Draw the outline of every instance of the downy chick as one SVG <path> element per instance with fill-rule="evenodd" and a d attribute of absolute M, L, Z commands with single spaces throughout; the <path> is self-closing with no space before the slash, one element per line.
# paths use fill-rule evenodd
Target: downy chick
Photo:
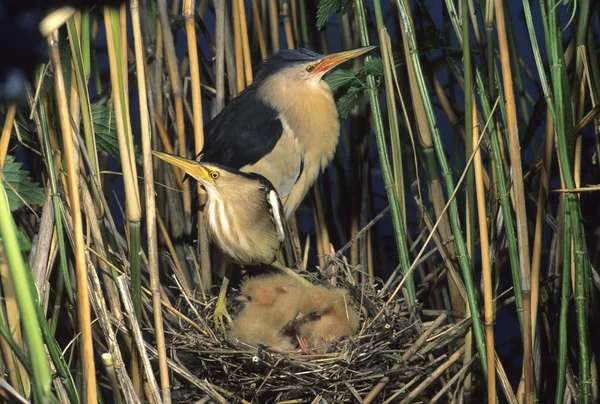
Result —
<path fill-rule="evenodd" d="M 348 292 L 343 289 L 328 289 L 317 285 L 309 291 L 303 301 L 297 320 L 297 333 L 303 349 L 314 350 L 321 353 L 328 343 L 353 335 L 359 327 L 359 314 L 353 306 Z"/>
<path fill-rule="evenodd" d="M 297 345 L 295 338 L 287 331 L 286 325 L 295 319 L 300 310 L 301 297 L 306 293 L 307 287 L 297 280 L 289 276 L 281 274 L 270 274 L 251 278 L 242 285 L 241 294 L 237 299 L 246 302 L 245 306 L 234 320 L 229 337 L 230 341 L 234 343 L 238 340 L 251 345 L 265 345 L 276 351 L 283 352 L 295 349 Z"/>
<path fill-rule="evenodd" d="M 253 277 L 245 281 L 242 285 L 238 299 L 247 303 L 254 303 L 263 306 L 271 306 L 280 295 L 287 294 L 292 297 L 292 300 L 297 300 L 297 296 L 300 296 L 307 287 L 293 277 L 283 274 L 267 274 Z"/>

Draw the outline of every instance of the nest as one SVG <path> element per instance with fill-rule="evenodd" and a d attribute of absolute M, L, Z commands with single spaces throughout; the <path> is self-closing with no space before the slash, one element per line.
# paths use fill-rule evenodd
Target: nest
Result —
<path fill-rule="evenodd" d="M 414 347 L 418 336 L 414 329 L 418 319 L 410 313 L 403 299 L 397 299 L 391 304 L 386 304 L 389 296 L 379 296 L 374 288 L 363 285 L 356 285 L 348 275 L 347 266 L 341 270 L 311 275 L 311 281 L 316 284 L 330 284 L 334 278 L 338 286 L 349 289 L 353 298 L 361 305 L 361 325 L 357 334 L 350 338 L 331 344 L 324 354 L 277 353 L 261 348 L 243 345 L 234 345 L 227 341 L 226 337 L 209 330 L 205 333 L 189 325 L 184 325 L 175 333 L 167 334 L 167 344 L 178 363 L 197 378 L 206 382 L 228 402 L 311 402 L 316 398 L 335 403 L 362 401 L 384 377 L 389 379 L 377 397 L 388 397 L 395 392 L 400 399 L 409 393 L 407 386 L 426 377 L 438 363 L 417 353 Z M 180 378 L 181 386 L 174 386 L 173 395 L 174 402 L 194 402 L 207 394 L 192 383 Z M 211 319 L 215 298 L 196 308 L 198 317 Z M 235 315 L 239 309 L 239 304 L 232 299 L 236 291 L 229 290 L 229 312 Z M 212 320 L 207 320 L 206 325 L 214 330 Z"/>

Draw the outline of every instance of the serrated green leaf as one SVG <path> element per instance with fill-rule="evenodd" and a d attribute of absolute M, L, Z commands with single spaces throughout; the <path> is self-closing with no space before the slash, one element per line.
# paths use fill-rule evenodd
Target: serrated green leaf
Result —
<path fill-rule="evenodd" d="M 37 182 L 32 181 L 27 171 L 21 169 L 22 164 L 15 161 L 14 156 L 8 155 L 7 154 L 3 170 L 4 179 L 9 185 L 5 186 L 11 212 L 24 205 L 23 200 L 30 205 L 38 205 L 43 203 L 44 199 L 44 191 Z"/>
<path fill-rule="evenodd" d="M 361 83 L 356 79 L 356 75 L 354 71 L 350 69 L 338 69 L 326 75 L 324 79 L 329 86 L 332 92 L 336 92 L 340 88 L 350 84 L 354 81 Z"/>
<path fill-rule="evenodd" d="M 27 235 L 21 228 L 17 227 L 17 237 L 19 244 L 20 250 L 23 252 L 30 252 L 32 247 L 30 238 Z"/>
<path fill-rule="evenodd" d="M 105 106 L 98 104 L 92 104 L 91 107 L 92 118 L 98 150 L 105 152 L 116 158 L 119 158 L 119 151 L 115 117 L 114 113 Z"/>
<path fill-rule="evenodd" d="M 107 153 L 113 157 L 119 159 L 120 155 L 118 141 L 118 136 L 116 130 L 115 114 L 105 106 L 100 104 L 92 104 L 91 109 L 92 117 L 98 150 Z M 141 153 L 139 145 L 134 145 L 134 153 L 136 162 L 139 166 L 143 164 L 143 157 Z"/>
<path fill-rule="evenodd" d="M 358 103 L 363 95 L 363 87 L 350 87 L 337 101 L 337 105 L 340 116 L 344 120 L 347 116 Z"/>
<path fill-rule="evenodd" d="M 343 14 L 350 3 L 350 0 L 320 0 L 317 6 L 317 28 L 320 29 L 327 23 L 331 16 L 337 13 Z"/>
<path fill-rule="evenodd" d="M 371 58 L 366 61 L 364 65 L 360 71 L 360 75 L 365 78 L 367 74 L 379 76 L 383 75 L 383 63 L 381 58 L 375 57 L 377 58 Z"/>

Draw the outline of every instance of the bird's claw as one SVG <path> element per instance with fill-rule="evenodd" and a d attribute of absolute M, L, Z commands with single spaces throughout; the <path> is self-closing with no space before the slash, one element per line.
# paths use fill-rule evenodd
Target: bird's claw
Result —
<path fill-rule="evenodd" d="M 232 320 L 228 313 L 225 305 L 221 305 L 217 304 L 214 311 L 213 315 L 213 319 L 215 326 L 215 328 L 223 334 L 226 334 L 227 326 L 231 324 Z"/>
<path fill-rule="evenodd" d="M 299 347 L 301 351 L 302 352 L 306 354 L 310 353 L 310 348 L 307 340 L 303 336 L 297 335 L 296 337 L 298 344 Z"/>

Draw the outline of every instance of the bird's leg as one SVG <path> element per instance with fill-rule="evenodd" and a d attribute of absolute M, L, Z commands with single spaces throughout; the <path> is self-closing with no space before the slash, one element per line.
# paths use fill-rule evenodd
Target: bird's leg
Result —
<path fill-rule="evenodd" d="M 220 330 L 224 335 L 226 332 L 226 326 L 225 322 L 230 324 L 232 321 L 227 311 L 227 291 L 230 279 L 232 275 L 232 270 L 229 262 L 226 268 L 225 273 L 220 290 L 213 314 L 213 318 L 216 328 Z"/>
<path fill-rule="evenodd" d="M 293 270 L 283 265 L 278 261 L 274 261 L 271 265 L 273 268 L 277 269 L 290 276 L 302 282 L 304 285 L 309 286 L 313 286 L 313 284 L 309 281 L 303 277 L 301 276 Z"/>

